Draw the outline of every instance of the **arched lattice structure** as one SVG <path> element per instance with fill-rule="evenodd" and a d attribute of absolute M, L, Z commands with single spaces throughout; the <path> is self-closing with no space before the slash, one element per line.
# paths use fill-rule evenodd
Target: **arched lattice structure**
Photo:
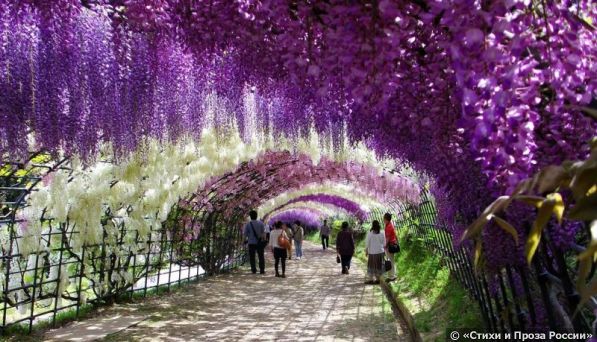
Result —
<path fill-rule="evenodd" d="M 339 162 L 323 158 L 316 163 L 304 154 L 268 151 L 247 162 L 242 162 L 230 172 L 208 178 L 196 191 L 188 191 L 190 195 L 175 202 L 165 216 L 163 206 L 156 207 L 146 200 L 125 203 L 126 198 L 136 197 L 127 193 L 128 184 L 135 181 L 126 175 L 141 165 L 133 159 L 119 169 L 114 163 L 105 161 L 88 167 L 66 159 L 56 164 L 50 155 L 44 155 L 45 166 L 32 163 L 4 167 L 1 177 L 7 186 L 1 189 L 7 194 L 2 204 L 7 214 L 1 230 L 9 233 L 2 251 L 3 327 L 28 321 L 30 328 L 35 321 L 50 319 L 54 322 L 59 312 L 89 304 L 96 304 L 179 284 L 224 271 L 245 261 L 245 251 L 240 226 L 245 220 L 249 209 L 257 207 L 284 192 L 306 188 L 321 189 L 323 184 L 345 187 L 349 184 L 363 196 L 416 198 L 416 185 L 405 178 L 390 174 L 381 177 L 382 181 L 370 182 L 380 176 L 377 169 L 358 162 Z M 70 193 L 69 187 L 77 187 L 93 178 L 104 179 L 106 185 L 80 193 Z M 90 230 L 93 220 L 85 215 L 88 210 L 100 210 L 96 227 Z M 144 196 L 165 196 L 168 192 L 152 195 L 157 190 L 148 186 Z M 139 205 L 159 211 L 145 211 L 149 216 L 139 217 Z M 78 197 L 57 204 L 58 197 L 66 194 Z M 186 182 L 181 176 L 172 177 L 172 184 L 166 183 L 168 189 L 177 182 Z M 89 194 L 105 197 L 92 202 Z M 16 183 L 15 173 L 27 175 Z M 192 166 L 193 159 L 187 159 L 182 165 Z M 32 177 L 40 170 L 47 170 L 42 174 Z M 142 176 L 139 181 L 143 182 L 149 176 Z M 151 154 L 148 159 L 156 161 Z"/>
<path fill-rule="evenodd" d="M 264 216 L 265 219 L 271 214 L 297 202 L 312 202 L 330 205 L 345 211 L 355 216 L 361 220 L 365 220 L 368 214 L 365 210 L 362 209 L 358 203 L 346 198 L 334 195 L 322 194 L 315 194 L 311 195 L 302 195 L 290 200 L 283 204 L 275 208 Z"/>
<path fill-rule="evenodd" d="M 447 219 L 446 232 L 458 242 L 467 226 L 473 224 L 475 260 L 485 260 L 491 297 L 504 287 L 503 274 L 519 268 L 509 280 L 514 300 L 497 302 L 506 315 L 514 304 L 519 323 L 510 316 L 491 326 L 493 330 L 514 330 L 533 326 L 587 331 L 582 315 L 572 316 L 581 302 L 585 311 L 594 310 L 596 237 L 590 231 L 596 215 L 560 215 L 595 206 L 595 148 L 586 143 L 594 134 L 597 80 L 597 10 L 592 1 L 453 0 L 447 1 L 240 1 L 212 0 L 209 6 L 186 0 L 36 1 L 7 0 L 0 3 L 0 166 L 25 164 L 31 151 L 47 151 L 54 162 L 64 155 L 70 162 L 69 169 L 51 169 L 46 185 L 18 184 L 9 170 L 2 208 L 10 217 L 0 228 L 19 248 L 20 255 L 12 255 L 12 248 L 2 248 L 4 328 L 8 306 L 30 311 L 16 320 L 33 322 L 38 313 L 34 294 L 55 292 L 54 317 L 61 298 L 79 308 L 87 288 L 95 301 L 109 300 L 134 287 L 133 281 L 166 265 L 202 266 L 209 275 L 243 257 L 237 228 L 249 207 L 265 206 L 282 193 L 322 183 L 354 183 L 354 192 L 374 198 L 394 212 L 394 201 L 420 203 L 422 186 L 433 194 L 432 226 Z M 500 213 L 483 210 L 500 194 L 513 194 L 519 183 L 539 172 L 567 180 L 541 190 L 529 186 L 526 200 L 538 206 L 542 223 L 531 223 L 534 211 L 517 202 Z M 541 294 L 543 305 L 528 304 L 530 321 L 518 306 L 527 296 L 524 281 L 515 275 L 529 273 L 539 280 L 528 289 Z M 52 268 L 55 257 L 80 264 L 65 277 L 61 266 Z M 583 180 L 570 199 L 562 189 L 574 184 L 570 171 Z M 14 276 L 7 270 L 26 259 L 31 266 Z M 570 260 L 582 256 L 576 276 L 568 276 Z M 378 171 L 399 166 L 405 179 Z M 54 241 L 46 235 L 55 229 L 66 238 Z M 73 286 L 78 298 L 63 297 Z M 587 160 L 557 167 L 565 160 Z M 501 197 L 495 207 L 501 208 L 507 198 Z M 528 251 L 516 239 L 527 240 Z"/>

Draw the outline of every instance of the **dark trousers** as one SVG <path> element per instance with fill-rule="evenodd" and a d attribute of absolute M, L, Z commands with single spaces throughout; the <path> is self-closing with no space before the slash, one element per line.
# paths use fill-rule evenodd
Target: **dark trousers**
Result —
<path fill-rule="evenodd" d="M 257 252 L 259 260 L 259 268 L 261 273 L 264 273 L 265 269 L 265 267 L 264 248 L 259 248 L 258 245 L 253 244 L 249 244 L 249 256 L 251 268 L 252 273 L 256 273 L 256 266 L 255 253 Z"/>
<path fill-rule="evenodd" d="M 276 274 L 279 274 L 279 264 L 281 260 L 282 275 L 283 274 L 285 274 L 285 269 L 287 254 L 287 250 L 285 249 L 275 247 L 274 250 L 275 266 L 275 270 Z"/>
<path fill-rule="evenodd" d="M 341 255 L 341 262 L 342 268 L 350 269 L 351 259 L 352 259 L 352 255 Z"/>
<path fill-rule="evenodd" d="M 329 248 L 329 236 L 327 235 L 321 235 L 321 238 L 323 249 Z"/>

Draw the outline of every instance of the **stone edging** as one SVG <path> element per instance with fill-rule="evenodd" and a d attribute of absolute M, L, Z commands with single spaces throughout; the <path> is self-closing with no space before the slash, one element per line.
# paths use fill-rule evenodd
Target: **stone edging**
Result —
<path fill-rule="evenodd" d="M 394 294 L 388 283 L 383 279 L 380 280 L 380 285 L 383 291 L 393 307 L 397 310 L 404 320 L 406 324 L 411 336 L 413 341 L 418 342 L 423 342 L 420 334 L 416 328 L 413 317 L 406 307 L 402 301 L 398 296 Z"/>

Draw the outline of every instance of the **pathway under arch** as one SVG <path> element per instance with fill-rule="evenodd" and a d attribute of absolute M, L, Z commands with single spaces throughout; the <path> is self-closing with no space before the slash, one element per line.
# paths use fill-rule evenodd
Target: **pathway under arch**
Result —
<path fill-rule="evenodd" d="M 364 266 L 356 260 L 349 276 L 341 276 L 333 252 L 321 250 L 320 246 L 304 241 L 304 260 L 289 260 L 287 266 L 287 279 L 274 278 L 272 254 L 267 254 L 268 263 L 265 275 L 254 275 L 247 269 L 225 275 L 217 276 L 186 287 L 173 294 L 145 300 L 132 304 L 119 305 L 107 310 L 99 317 L 50 332 L 45 337 L 63 341 L 67 337 L 76 339 L 78 333 L 102 331 L 102 319 L 119 315 L 126 317 L 139 317 L 140 323 L 108 336 L 104 341 L 236 341 L 240 340 L 315 341 L 410 341 L 405 324 L 395 320 L 390 307 L 379 286 L 364 285 Z"/>

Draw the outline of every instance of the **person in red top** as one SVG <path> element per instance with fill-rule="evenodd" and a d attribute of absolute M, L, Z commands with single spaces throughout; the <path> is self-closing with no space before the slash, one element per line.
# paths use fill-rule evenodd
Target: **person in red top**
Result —
<path fill-rule="evenodd" d="M 388 248 L 389 244 L 397 243 L 397 237 L 395 229 L 392 223 L 392 216 L 389 212 L 384 214 L 385 230 L 385 238 L 386 242 L 385 249 L 386 258 L 391 261 L 391 268 L 386 277 L 386 281 L 392 281 L 396 279 L 395 261 L 394 254 L 389 252 Z"/>

